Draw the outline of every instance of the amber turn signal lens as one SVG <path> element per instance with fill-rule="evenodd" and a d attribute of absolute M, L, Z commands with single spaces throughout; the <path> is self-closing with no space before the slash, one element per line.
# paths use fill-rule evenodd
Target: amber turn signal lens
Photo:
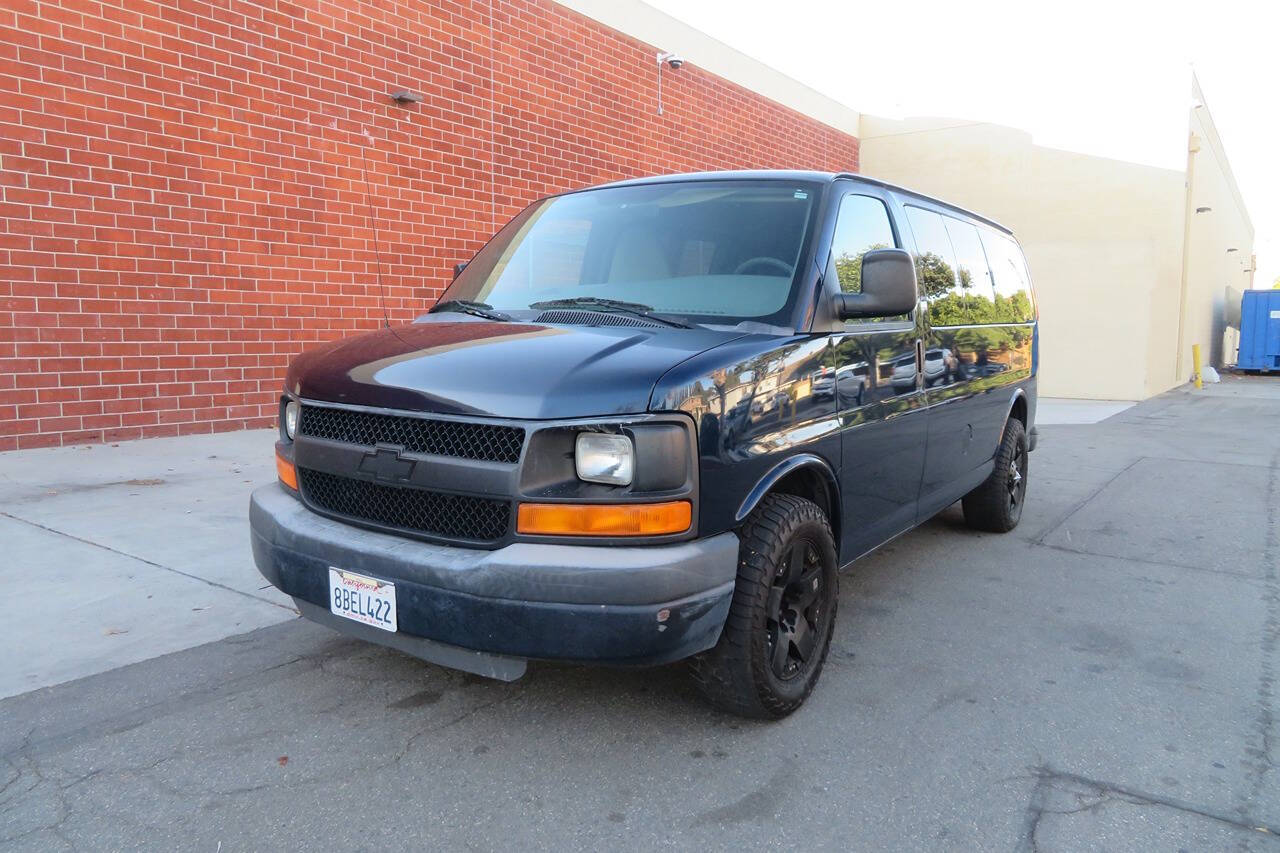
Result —
<path fill-rule="evenodd" d="M 277 472 L 280 481 L 293 490 L 298 490 L 298 485 L 296 468 L 294 464 L 286 459 L 277 452 L 276 457 Z"/>
<path fill-rule="evenodd" d="M 521 503 L 518 512 L 517 533 L 535 535 L 608 536 L 647 536 L 680 533 L 689 529 L 691 522 L 691 504 L 687 501 L 672 501 L 661 503 L 608 505 L 588 504 L 543 504 Z"/>

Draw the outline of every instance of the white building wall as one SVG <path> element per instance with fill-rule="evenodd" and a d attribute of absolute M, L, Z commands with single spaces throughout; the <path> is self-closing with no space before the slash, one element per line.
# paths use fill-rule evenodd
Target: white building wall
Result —
<path fill-rule="evenodd" d="M 1028 257 L 1040 310 L 1040 393 L 1046 396 L 1126 400 L 1145 398 L 1149 393 L 1148 358 L 1154 324 L 1176 324 L 1182 232 L 1183 180 L 1179 172 L 1035 146 L 1028 133 L 996 125 L 937 119 L 889 120 L 863 115 L 861 147 L 862 173 L 924 192 L 982 213 L 1013 229 Z"/>

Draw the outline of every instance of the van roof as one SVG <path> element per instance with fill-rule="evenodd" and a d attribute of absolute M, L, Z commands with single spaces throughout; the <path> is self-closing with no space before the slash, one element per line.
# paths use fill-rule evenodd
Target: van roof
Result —
<path fill-rule="evenodd" d="M 868 184 L 931 203 L 984 223 L 1007 234 L 1012 234 L 1012 230 L 990 218 L 941 199 L 884 181 L 856 173 L 797 170 L 737 170 L 733 171 L 714 171 L 660 175 L 624 180 L 601 185 L 611 187 L 660 183 L 702 181 L 733 179 L 799 181 L 828 183 L 840 179 Z"/>

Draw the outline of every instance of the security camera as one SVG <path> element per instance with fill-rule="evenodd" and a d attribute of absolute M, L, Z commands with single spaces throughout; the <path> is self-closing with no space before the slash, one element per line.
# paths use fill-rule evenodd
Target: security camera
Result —
<path fill-rule="evenodd" d="M 685 62 L 684 58 L 673 52 L 662 52 L 657 55 L 657 61 L 660 66 L 665 61 L 672 70 L 678 70 Z"/>

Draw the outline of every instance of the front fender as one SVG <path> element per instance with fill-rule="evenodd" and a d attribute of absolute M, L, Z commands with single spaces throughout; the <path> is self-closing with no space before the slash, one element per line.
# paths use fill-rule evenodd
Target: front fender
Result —
<path fill-rule="evenodd" d="M 840 517 L 840 495 L 837 478 L 829 463 L 821 457 L 810 453 L 800 453 L 783 460 L 768 471 L 750 490 L 735 515 L 735 521 L 740 523 L 748 517 L 771 490 L 787 476 L 797 471 L 808 469 L 818 474 L 826 489 L 832 524 L 836 525 Z"/>

